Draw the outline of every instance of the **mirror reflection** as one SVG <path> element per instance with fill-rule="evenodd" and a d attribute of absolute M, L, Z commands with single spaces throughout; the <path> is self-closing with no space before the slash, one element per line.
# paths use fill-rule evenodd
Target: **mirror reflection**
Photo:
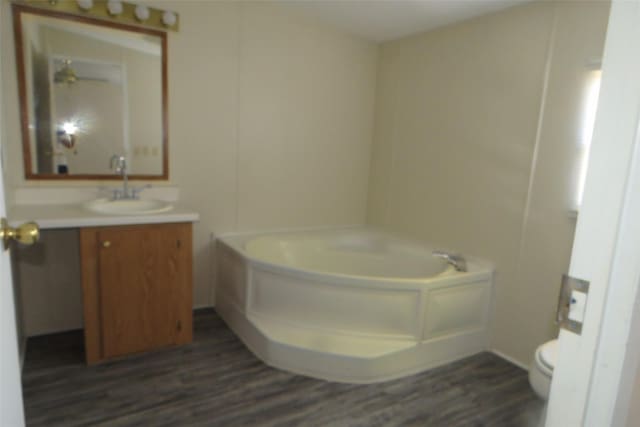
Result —
<path fill-rule="evenodd" d="M 22 42 L 17 46 L 19 63 L 22 55 L 22 102 L 26 177 L 37 178 L 111 178 L 114 172 L 110 167 L 110 160 L 114 155 L 126 157 L 128 173 L 134 177 L 166 177 L 166 142 L 164 132 L 164 107 L 163 62 L 165 41 L 164 34 L 150 30 L 127 30 L 101 23 L 88 23 L 86 19 L 45 16 L 45 11 L 35 13 L 22 11 L 20 15 Z"/>

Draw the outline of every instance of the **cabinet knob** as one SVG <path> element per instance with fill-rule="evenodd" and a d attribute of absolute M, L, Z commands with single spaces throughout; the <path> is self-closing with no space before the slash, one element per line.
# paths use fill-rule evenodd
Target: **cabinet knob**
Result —
<path fill-rule="evenodd" d="M 109 248 L 111 246 L 111 242 L 109 241 L 105 241 L 101 243 L 104 248 Z"/>

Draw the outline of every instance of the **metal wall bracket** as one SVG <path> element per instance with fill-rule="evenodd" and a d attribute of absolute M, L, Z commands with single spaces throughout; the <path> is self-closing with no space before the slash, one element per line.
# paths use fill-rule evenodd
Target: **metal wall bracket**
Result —
<path fill-rule="evenodd" d="M 568 275 L 564 274 L 562 278 L 562 283 L 558 303 L 556 320 L 559 326 L 564 329 L 581 335 L 588 292 L 590 283 L 588 281 L 572 277 Z"/>

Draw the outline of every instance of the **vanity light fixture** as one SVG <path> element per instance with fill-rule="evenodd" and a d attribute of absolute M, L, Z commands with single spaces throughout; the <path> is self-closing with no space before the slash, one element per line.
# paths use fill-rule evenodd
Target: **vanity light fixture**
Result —
<path fill-rule="evenodd" d="M 123 5 L 121 1 L 115 0 L 109 0 L 107 3 L 107 9 L 108 13 L 112 16 L 116 16 L 122 14 L 123 12 Z"/>
<path fill-rule="evenodd" d="M 162 21 L 165 26 L 170 27 L 174 26 L 175 25 L 177 21 L 177 17 L 175 13 L 171 11 L 165 11 L 162 16 Z"/>
<path fill-rule="evenodd" d="M 94 3 L 93 0 L 77 0 L 77 2 L 78 6 L 81 10 L 86 11 L 90 10 L 93 6 Z"/>
<path fill-rule="evenodd" d="M 180 24 L 179 14 L 173 11 L 150 7 L 135 0 L 132 2 L 120 0 L 66 0 L 62 1 L 56 0 L 11 0 L 17 3 L 23 3 L 41 9 L 50 9 L 67 14 L 88 17 L 95 17 L 96 19 L 116 22 L 120 24 L 136 26 L 165 31 L 178 31 Z"/>
<path fill-rule="evenodd" d="M 150 12 L 148 7 L 143 5 L 137 5 L 134 12 L 137 19 L 142 22 L 146 21 L 150 16 Z"/>

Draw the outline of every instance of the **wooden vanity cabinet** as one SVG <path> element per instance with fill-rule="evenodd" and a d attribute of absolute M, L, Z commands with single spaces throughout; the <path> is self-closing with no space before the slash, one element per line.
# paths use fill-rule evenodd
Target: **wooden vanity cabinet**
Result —
<path fill-rule="evenodd" d="M 137 225 L 80 228 L 80 255 L 84 305 L 86 363 L 91 364 L 115 357 L 192 342 L 192 223 L 166 223 Z"/>

